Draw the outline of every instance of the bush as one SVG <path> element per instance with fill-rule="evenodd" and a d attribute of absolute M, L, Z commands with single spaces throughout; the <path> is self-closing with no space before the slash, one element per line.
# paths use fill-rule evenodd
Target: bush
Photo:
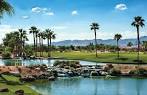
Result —
<path fill-rule="evenodd" d="M 11 58 L 11 53 L 9 52 L 3 52 L 2 54 L 2 58 L 7 59 Z"/>

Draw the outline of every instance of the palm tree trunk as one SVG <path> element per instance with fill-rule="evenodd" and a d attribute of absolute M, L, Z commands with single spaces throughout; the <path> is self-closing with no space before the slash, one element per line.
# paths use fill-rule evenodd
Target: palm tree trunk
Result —
<path fill-rule="evenodd" d="M 38 47 L 37 43 L 38 45 L 38 38 L 36 33 L 36 51 L 35 55 L 37 56 Z"/>
<path fill-rule="evenodd" d="M 25 44 L 25 40 L 23 40 L 22 51 L 22 57 L 24 57 L 24 50 Z"/>
<path fill-rule="evenodd" d="M 140 46 L 140 39 L 139 30 L 139 26 L 137 26 L 137 36 L 138 46 L 137 50 L 138 54 L 137 52 L 137 59 L 139 65 L 140 56 L 139 58 Z"/>
<path fill-rule="evenodd" d="M 119 48 L 118 39 L 117 41 L 117 56 L 119 60 Z"/>
<path fill-rule="evenodd" d="M 43 37 L 42 40 L 42 58 L 43 56 L 43 49 L 44 51 L 43 46 Z"/>
<path fill-rule="evenodd" d="M 50 39 L 50 58 L 51 56 L 52 46 L 51 41 L 51 37 Z"/>
<path fill-rule="evenodd" d="M 41 38 L 39 36 L 39 41 L 40 49 L 39 47 L 40 56 L 41 58 Z"/>
<path fill-rule="evenodd" d="M 95 44 L 96 56 L 97 58 L 97 41 L 96 34 L 96 30 L 94 30 L 95 34 Z"/>
<path fill-rule="evenodd" d="M 33 34 L 34 42 L 34 53 L 36 49 L 35 46 L 35 34 Z"/>
<path fill-rule="evenodd" d="M 21 59 L 23 55 L 23 38 L 21 38 L 21 44 L 20 42 L 21 46 L 20 47 L 22 48 L 20 49 L 21 51 Z"/>
<path fill-rule="evenodd" d="M 47 38 L 48 50 L 48 57 L 50 57 L 50 52 L 49 54 L 50 49 L 49 44 L 49 38 Z"/>

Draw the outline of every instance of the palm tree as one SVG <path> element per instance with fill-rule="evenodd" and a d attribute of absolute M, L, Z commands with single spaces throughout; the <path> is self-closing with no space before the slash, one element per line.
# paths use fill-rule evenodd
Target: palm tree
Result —
<path fill-rule="evenodd" d="M 20 38 L 21 50 L 21 57 L 24 56 L 24 49 L 25 41 L 28 41 L 27 34 L 25 30 L 21 29 L 18 30 Z"/>
<path fill-rule="evenodd" d="M 117 53 L 118 51 L 117 56 L 119 60 L 119 49 L 120 51 L 119 46 L 119 41 L 122 37 L 122 35 L 120 34 L 115 34 L 114 38 L 117 42 Z"/>
<path fill-rule="evenodd" d="M 48 29 L 45 30 L 46 34 L 47 41 L 48 47 L 48 57 L 51 57 L 52 45 L 51 46 L 52 39 L 55 39 L 56 38 L 54 32 L 52 30 Z"/>
<path fill-rule="evenodd" d="M 37 40 L 38 42 L 37 38 L 39 37 L 37 37 L 39 30 L 34 26 L 32 26 L 29 30 L 31 31 L 29 32 L 33 34 L 34 44 L 35 57 L 36 55 L 37 57 Z"/>
<path fill-rule="evenodd" d="M 9 15 L 12 15 L 14 12 L 14 10 L 12 6 L 5 0 L 0 0 L 0 18 L 2 18 L 5 12 L 6 13 Z"/>
<path fill-rule="evenodd" d="M 40 33 L 38 33 L 39 42 L 39 46 L 40 58 L 42 56 L 41 53 L 41 34 L 42 36 L 41 31 Z"/>
<path fill-rule="evenodd" d="M 92 23 L 90 26 L 92 31 L 93 30 L 94 30 L 95 38 L 95 44 L 96 56 L 97 58 L 97 41 L 96 34 L 96 30 L 100 29 L 99 28 L 99 24 L 97 23 Z"/>
<path fill-rule="evenodd" d="M 43 49 L 44 44 L 43 46 L 43 40 L 47 39 L 46 38 L 46 36 L 45 32 L 41 32 L 41 46 L 42 50 L 41 48 L 42 54 L 43 57 L 44 47 Z"/>
<path fill-rule="evenodd" d="M 137 31 L 137 37 L 138 45 L 137 52 L 138 50 L 137 59 L 138 63 L 140 59 L 139 57 L 140 47 L 140 36 L 139 31 L 140 33 L 139 28 L 144 26 L 145 25 L 144 22 L 145 21 L 141 16 L 137 16 L 133 18 L 135 19 L 134 20 L 131 25 L 135 27 L 136 27 Z"/>

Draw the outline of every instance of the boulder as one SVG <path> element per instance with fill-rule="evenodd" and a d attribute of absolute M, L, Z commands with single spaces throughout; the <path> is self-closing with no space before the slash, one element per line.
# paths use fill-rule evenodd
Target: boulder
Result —
<path fill-rule="evenodd" d="M 90 76 L 98 76 L 100 74 L 96 71 L 92 71 L 90 74 Z"/>
<path fill-rule="evenodd" d="M 20 80 L 21 81 L 31 82 L 35 80 L 36 79 L 32 76 L 23 76 L 25 77 L 21 77 Z"/>
<path fill-rule="evenodd" d="M 56 78 L 53 76 L 49 77 L 48 78 L 49 81 L 54 81 Z"/>

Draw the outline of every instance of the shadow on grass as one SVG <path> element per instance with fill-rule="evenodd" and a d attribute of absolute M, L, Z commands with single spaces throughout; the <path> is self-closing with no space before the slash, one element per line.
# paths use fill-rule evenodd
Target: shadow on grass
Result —
<path fill-rule="evenodd" d="M 133 62 L 140 64 L 146 64 L 143 60 L 139 60 L 135 59 L 137 60 L 133 60 Z"/>
<path fill-rule="evenodd" d="M 22 85 L 22 83 L 13 81 L 6 81 L 6 84 L 9 85 Z"/>
<path fill-rule="evenodd" d="M 128 60 L 128 58 L 115 58 L 115 60 L 119 60 L 124 61 Z"/>

